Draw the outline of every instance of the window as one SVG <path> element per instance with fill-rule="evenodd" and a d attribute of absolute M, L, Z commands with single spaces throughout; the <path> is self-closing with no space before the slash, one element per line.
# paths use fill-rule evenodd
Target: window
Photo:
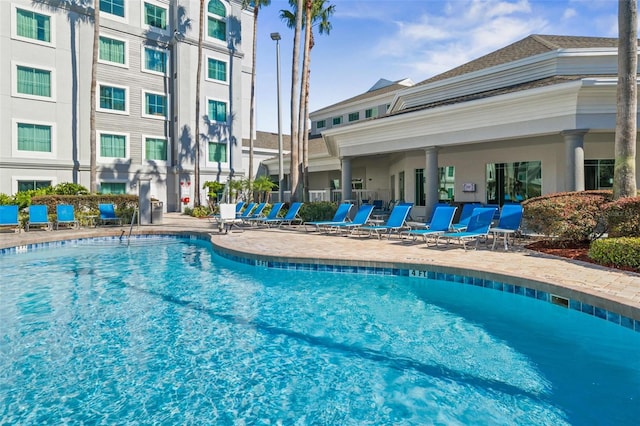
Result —
<path fill-rule="evenodd" d="M 166 96 L 158 94 L 150 93 L 145 93 L 144 96 L 145 102 L 145 106 L 144 115 L 152 116 L 157 117 L 166 117 Z"/>
<path fill-rule="evenodd" d="M 50 180 L 33 180 L 17 180 L 17 191 L 20 192 L 39 189 L 51 187 L 53 182 Z"/>
<path fill-rule="evenodd" d="M 99 109 L 113 111 L 128 112 L 126 100 L 127 96 L 127 88 L 117 87 L 100 84 L 99 87 Z"/>
<path fill-rule="evenodd" d="M 349 122 L 358 121 L 359 119 L 359 112 L 354 112 L 356 113 L 350 113 L 348 116 L 348 118 Z"/>
<path fill-rule="evenodd" d="M 365 110 L 365 118 L 372 118 L 374 114 L 374 108 L 370 108 Z"/>
<path fill-rule="evenodd" d="M 167 53 L 165 50 L 161 50 L 148 47 L 144 47 L 143 69 L 147 71 L 158 72 L 156 73 L 166 74 L 167 64 Z"/>
<path fill-rule="evenodd" d="M 163 30 L 167 30 L 167 9 L 150 3 L 145 2 L 143 16 L 144 14 L 144 24 L 149 26 Z"/>
<path fill-rule="evenodd" d="M 226 163 L 227 161 L 227 145 L 224 143 L 209 142 L 209 149 L 208 160 L 209 162 Z"/>
<path fill-rule="evenodd" d="M 161 138 L 145 137 L 145 159 L 150 160 L 167 161 L 167 139 Z"/>
<path fill-rule="evenodd" d="M 323 128 L 326 126 L 326 120 L 321 120 L 319 121 L 318 121 L 316 126 L 318 129 Z"/>
<path fill-rule="evenodd" d="M 126 158 L 126 135 L 106 134 L 100 134 L 99 142 L 100 144 L 99 151 L 101 157 L 106 158 Z"/>
<path fill-rule="evenodd" d="M 17 123 L 17 149 L 21 151 L 42 152 L 52 152 L 52 127 L 48 125 L 44 125 L 24 123 Z"/>
<path fill-rule="evenodd" d="M 100 182 L 100 193 L 105 194 L 126 194 L 126 182 Z"/>
<path fill-rule="evenodd" d="M 51 71 L 34 68 L 26 66 L 17 66 L 16 74 L 17 84 L 17 93 L 21 94 L 46 97 L 51 97 Z"/>
<path fill-rule="evenodd" d="M 99 58 L 100 62 L 107 62 L 117 64 L 126 65 L 126 42 L 122 40 L 117 40 L 103 36 L 99 36 Z"/>
<path fill-rule="evenodd" d="M 225 102 L 218 101 L 212 100 L 208 100 L 208 114 L 209 120 L 219 122 L 226 122 L 227 118 L 227 106 Z"/>
<path fill-rule="evenodd" d="M 615 160 L 611 159 L 605 159 L 601 160 L 584 160 L 585 184 L 585 190 L 608 189 L 613 187 L 614 166 Z"/>
<path fill-rule="evenodd" d="M 226 41 L 226 7 L 218 0 L 211 0 L 208 4 L 207 29 L 207 35 L 212 38 L 219 40 Z"/>
<path fill-rule="evenodd" d="M 108 13 L 120 17 L 124 17 L 125 15 L 124 0 L 100 0 L 99 5 L 101 13 L 102 12 Z"/>
<path fill-rule="evenodd" d="M 332 119 L 332 123 L 335 127 L 335 125 L 340 125 L 342 122 L 342 117 L 335 117 Z"/>
<path fill-rule="evenodd" d="M 517 202 L 541 195 L 541 185 L 542 181 L 541 172 L 541 161 L 487 164 L 486 169 L 486 177 L 487 203 L 501 205 L 505 202 Z"/>
<path fill-rule="evenodd" d="M 425 206 L 426 202 L 425 190 L 425 186 L 424 169 L 415 169 L 415 206 Z"/>
<path fill-rule="evenodd" d="M 221 81 L 226 82 L 227 80 L 227 66 L 226 62 L 221 61 L 214 59 L 208 58 L 208 72 L 207 74 L 209 79 Z"/>
<path fill-rule="evenodd" d="M 51 17 L 46 15 L 22 9 L 16 9 L 16 32 L 17 36 L 40 41 L 40 42 L 51 43 Z"/>
<path fill-rule="evenodd" d="M 455 196 L 455 166 L 447 166 L 445 167 L 439 167 L 438 170 L 439 181 L 438 183 L 439 201 L 453 201 Z"/>
<path fill-rule="evenodd" d="M 403 171 L 398 173 L 398 177 L 399 201 L 403 202 L 406 201 L 405 194 L 405 172 Z"/>

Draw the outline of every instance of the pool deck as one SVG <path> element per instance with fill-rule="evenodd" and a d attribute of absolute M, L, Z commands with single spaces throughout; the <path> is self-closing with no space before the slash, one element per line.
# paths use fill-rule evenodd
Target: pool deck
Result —
<path fill-rule="evenodd" d="M 564 298 L 575 299 L 640 321 L 640 274 L 615 270 L 587 263 L 545 255 L 525 249 L 520 241 L 506 253 L 501 247 L 495 251 L 483 245 L 478 249 L 465 251 L 454 242 L 450 246 L 428 247 L 421 241 L 409 243 L 396 238 L 379 240 L 375 238 L 329 235 L 305 232 L 302 226 L 287 226 L 282 229 L 266 228 L 245 228 L 244 232 L 220 233 L 215 225 L 204 219 L 198 219 L 176 213 L 165 213 L 162 224 L 133 227 L 132 234 L 170 234 L 196 233 L 207 238 L 219 249 L 229 254 L 282 262 L 331 264 L 424 270 L 479 277 L 541 290 Z M 120 236 L 129 232 L 129 226 L 110 226 L 104 227 L 51 231 L 38 230 L 16 233 L 5 231 L 0 232 L 0 249 L 45 242 L 102 236 Z"/>

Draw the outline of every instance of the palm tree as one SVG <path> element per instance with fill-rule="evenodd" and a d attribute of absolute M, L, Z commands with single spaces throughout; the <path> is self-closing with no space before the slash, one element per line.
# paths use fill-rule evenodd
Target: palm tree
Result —
<path fill-rule="evenodd" d="M 281 10 L 280 16 L 287 24 L 290 28 L 295 27 L 293 48 L 292 69 L 291 104 L 291 139 L 290 162 L 291 200 L 294 201 L 299 201 L 299 173 L 300 161 L 298 152 L 299 148 L 298 131 L 298 118 L 297 114 L 298 104 L 298 97 L 297 90 L 299 70 L 299 48 L 302 25 L 302 15 L 285 10 Z M 303 6 L 303 0 L 289 0 L 292 7 L 295 3 L 295 10 L 301 10 Z"/>
<path fill-rule="evenodd" d="M 250 109 L 250 121 L 249 166 L 249 170 L 248 175 L 249 185 L 251 185 L 254 159 L 254 117 L 255 95 L 256 63 L 257 41 L 257 30 L 259 9 L 263 6 L 269 6 L 272 0 L 243 0 L 242 5 L 243 9 L 253 6 L 254 19 L 253 26 L 253 43 L 252 66 L 251 86 Z"/>
<path fill-rule="evenodd" d="M 95 0 L 93 14 L 94 23 L 93 44 L 90 93 L 90 187 L 89 189 L 91 193 L 97 193 L 97 152 L 96 129 L 96 105 L 97 73 L 97 67 L 99 51 L 99 0 Z"/>
<path fill-rule="evenodd" d="M 200 184 L 200 112 L 200 94 L 202 63 L 203 37 L 205 21 L 204 18 L 205 4 L 205 0 L 200 0 L 199 34 L 198 37 L 198 55 L 196 79 L 195 108 L 195 116 L 196 120 L 195 124 L 194 171 L 194 207 L 201 206 L 199 192 Z"/>
<path fill-rule="evenodd" d="M 617 114 L 616 119 L 614 180 L 613 187 L 613 193 L 614 199 L 625 197 L 634 197 L 637 193 L 635 164 L 636 160 L 637 100 L 637 0 L 618 0 L 618 25 L 619 29 L 618 52 Z"/>
<path fill-rule="evenodd" d="M 299 154 L 302 158 L 301 165 L 301 172 L 303 181 L 304 199 L 308 199 L 309 182 L 308 169 L 308 129 L 309 111 L 308 107 L 309 95 L 310 67 L 310 52 L 314 45 L 313 26 L 318 24 L 320 33 L 329 33 L 331 29 L 331 24 L 328 19 L 335 12 L 335 6 L 331 5 L 325 8 L 326 0 L 305 0 L 304 10 L 305 18 L 302 23 L 305 29 L 305 35 L 302 76 L 299 113 L 298 131 L 297 135 L 298 141 Z M 293 11 L 282 11 L 281 18 L 286 21 L 289 28 L 293 27 L 294 23 L 298 16 L 298 7 L 294 0 L 289 0 Z"/>

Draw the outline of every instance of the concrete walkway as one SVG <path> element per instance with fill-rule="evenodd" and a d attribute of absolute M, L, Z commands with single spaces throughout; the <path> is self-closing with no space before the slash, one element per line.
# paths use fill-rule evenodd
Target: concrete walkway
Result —
<path fill-rule="evenodd" d="M 197 233 L 211 238 L 212 243 L 220 250 L 233 254 L 240 254 L 260 260 L 329 264 L 355 264 L 363 266 L 426 270 L 483 278 L 541 290 L 565 298 L 577 300 L 636 320 L 636 326 L 640 332 L 640 274 L 620 271 L 581 262 L 545 255 L 525 249 L 519 244 L 506 253 L 501 249 L 493 251 L 481 245 L 480 249 L 466 251 L 454 244 L 448 247 L 428 247 L 423 243 L 403 242 L 396 238 L 379 240 L 375 238 L 347 237 L 306 233 L 300 225 L 281 229 L 248 228 L 243 232 L 220 233 L 215 225 L 204 219 L 197 219 L 175 213 L 164 214 L 163 225 L 133 226 L 132 234 Z M 18 233 L 0 232 L 0 248 L 13 247 L 48 241 L 128 234 L 129 226 L 50 231 L 37 230 Z"/>

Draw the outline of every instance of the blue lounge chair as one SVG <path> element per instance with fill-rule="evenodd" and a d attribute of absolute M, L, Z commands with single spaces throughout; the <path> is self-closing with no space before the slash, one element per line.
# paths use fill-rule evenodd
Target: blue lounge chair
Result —
<path fill-rule="evenodd" d="M 79 223 L 75 216 L 74 205 L 56 205 L 56 218 L 55 227 L 57 231 L 61 225 L 69 226 L 72 229 L 79 229 Z"/>
<path fill-rule="evenodd" d="M 428 229 L 414 229 L 402 232 L 401 236 L 405 234 L 412 237 L 415 242 L 418 236 L 422 236 L 426 244 L 427 242 L 427 238 L 432 237 L 437 237 L 451 230 L 452 226 L 453 218 L 458 207 L 446 205 L 448 206 L 438 206 L 435 210 L 430 225 Z"/>
<path fill-rule="evenodd" d="M 42 227 L 45 231 L 50 231 L 54 228 L 48 218 L 48 210 L 46 205 L 30 205 L 29 208 L 29 218 L 26 224 L 26 231 L 29 231 L 32 226 Z"/>
<path fill-rule="evenodd" d="M 392 232 L 400 232 L 406 225 L 406 221 L 412 206 L 407 204 L 399 204 L 393 208 L 386 223 L 382 225 L 365 225 L 357 228 L 354 232 L 361 233 L 367 233 L 369 237 L 374 234 L 380 239 L 385 233 L 390 238 Z"/>
<path fill-rule="evenodd" d="M 475 208 L 469 220 L 469 221 L 466 231 L 460 232 L 447 232 L 439 235 L 436 241 L 436 246 L 441 238 L 447 238 L 447 246 L 451 239 L 458 240 L 466 251 L 466 245 L 467 241 L 472 240 L 476 241 L 475 247 L 477 248 L 479 240 L 484 237 L 488 237 L 488 232 L 495 213 L 495 208 L 483 208 Z"/>
<path fill-rule="evenodd" d="M 464 231 L 468 225 L 469 220 L 472 214 L 474 209 L 477 208 L 482 207 L 482 204 L 478 203 L 467 203 L 463 205 L 463 206 L 457 223 L 453 224 L 453 230 L 458 231 Z"/>
<path fill-rule="evenodd" d="M 373 205 L 369 204 L 363 204 L 359 209 L 352 221 L 347 221 L 328 223 L 322 226 L 329 232 L 334 231 L 337 233 L 341 233 L 343 230 L 350 232 L 356 228 L 364 225 L 368 222 L 374 207 Z"/>
<path fill-rule="evenodd" d="M 262 213 L 267 203 L 264 202 L 257 204 L 254 209 L 247 214 L 243 214 L 250 209 L 245 209 L 245 211 L 240 217 L 240 218 L 244 224 L 245 223 L 250 219 L 256 218 L 260 218 L 264 217 Z"/>
<path fill-rule="evenodd" d="M 19 210 L 17 205 L 0 205 L 0 228 L 8 227 L 13 228 L 14 232 L 20 232 L 20 225 L 18 215 Z"/>
<path fill-rule="evenodd" d="M 250 216 L 256 205 L 256 203 L 252 202 L 250 202 L 240 213 L 236 214 L 239 219 L 244 219 L 250 217 Z"/>
<path fill-rule="evenodd" d="M 493 236 L 493 242 L 492 249 L 495 249 L 496 243 L 500 236 L 502 236 L 504 240 L 504 247 L 505 251 L 508 250 L 508 239 L 509 235 L 514 235 L 519 230 L 523 214 L 523 207 L 519 204 L 505 204 L 502 208 L 497 226 L 489 229 L 489 231 Z"/>
<path fill-rule="evenodd" d="M 115 213 L 115 208 L 113 204 L 99 204 L 98 209 L 99 207 L 99 220 L 101 224 L 116 223 L 114 224 L 122 225 L 121 218 L 117 217 Z"/>
<path fill-rule="evenodd" d="M 280 202 L 273 204 L 268 214 L 264 216 L 261 209 L 260 214 L 256 215 L 255 213 L 250 217 L 243 221 L 245 224 L 256 225 L 256 226 L 262 223 L 266 219 L 273 219 L 277 218 L 284 204 Z M 263 208 L 265 208 L 266 204 L 265 202 Z"/>
<path fill-rule="evenodd" d="M 305 231 L 309 231 L 306 226 L 314 227 L 310 231 L 320 231 L 320 227 L 330 223 L 343 222 L 347 220 L 348 216 L 353 204 L 349 203 L 344 203 L 339 205 L 332 219 L 324 221 L 313 221 L 304 223 Z M 374 207 L 375 210 L 375 204 Z"/>
<path fill-rule="evenodd" d="M 284 217 L 277 217 L 273 219 L 266 219 L 261 222 L 269 227 L 276 225 L 280 227 L 285 224 L 291 225 L 294 222 L 302 222 L 302 221 L 298 214 L 303 204 L 302 202 L 294 202 L 290 207 Z"/>

